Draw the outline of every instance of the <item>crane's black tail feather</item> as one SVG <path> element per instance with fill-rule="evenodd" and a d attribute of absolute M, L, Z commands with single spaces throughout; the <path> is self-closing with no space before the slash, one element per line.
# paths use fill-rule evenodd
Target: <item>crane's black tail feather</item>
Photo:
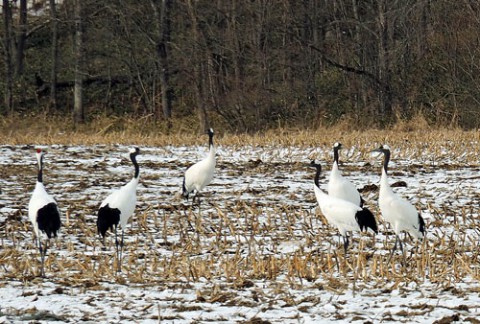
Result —
<path fill-rule="evenodd" d="M 99 209 L 98 214 L 97 223 L 97 227 L 98 233 L 104 237 L 108 229 L 113 230 L 114 226 L 118 225 L 120 221 L 120 217 L 121 211 L 117 208 L 112 208 L 107 204 Z"/>
<path fill-rule="evenodd" d="M 363 210 L 357 212 L 355 216 L 356 219 L 362 232 L 368 228 L 372 229 L 377 235 L 378 233 L 378 229 L 376 220 L 373 214 L 369 209 L 365 208 L 361 209 Z"/>
<path fill-rule="evenodd" d="M 185 178 L 184 176 L 182 187 L 182 194 L 187 200 L 188 202 L 189 194 L 189 193 L 186 188 L 185 183 Z"/>
<path fill-rule="evenodd" d="M 38 210 L 37 215 L 37 221 L 39 230 L 45 232 L 49 239 L 53 237 L 57 237 L 57 232 L 61 226 L 60 214 L 58 210 L 57 206 L 53 201 Z"/>
<path fill-rule="evenodd" d="M 419 229 L 419 230 L 422 234 L 424 237 L 425 233 L 425 222 L 423 218 L 420 214 L 421 213 L 418 213 Z"/>

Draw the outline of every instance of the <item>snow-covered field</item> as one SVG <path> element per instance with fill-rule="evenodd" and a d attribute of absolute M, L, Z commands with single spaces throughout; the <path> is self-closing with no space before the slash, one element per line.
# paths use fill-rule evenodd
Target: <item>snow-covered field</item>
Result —
<path fill-rule="evenodd" d="M 112 236 L 107 237 L 107 248 L 103 249 L 96 231 L 96 212 L 101 201 L 111 190 L 127 182 L 134 173 L 125 146 L 50 146 L 45 157 L 44 181 L 48 191 L 55 197 L 61 209 L 63 226 L 60 235 L 48 252 L 46 263 L 46 278 L 38 278 L 39 260 L 27 214 L 28 201 L 36 179 L 36 163 L 33 146 L 0 146 L 0 323 L 21 322 L 156 322 L 187 323 L 221 322 L 257 323 L 386 322 L 448 323 L 455 320 L 477 323 L 480 316 L 479 211 L 480 177 L 477 151 L 454 155 L 447 147 L 423 152 L 417 147 L 406 146 L 392 152 L 390 184 L 403 180 L 407 184 L 393 189 L 416 204 L 427 223 L 427 238 L 421 245 L 405 237 L 408 265 L 402 267 L 400 251 L 389 266 L 385 264 L 395 238 L 388 226 L 382 222 L 377 204 L 381 159 L 365 153 L 365 148 L 351 148 L 341 153 L 341 170 L 359 189 L 379 221 L 380 235 L 354 233 L 349 251 L 345 256 L 336 230 L 328 225 L 318 209 L 313 192 L 313 169 L 307 166 L 311 158 L 321 159 L 325 172 L 321 180 L 325 189 L 332 160 L 331 148 L 267 147 L 218 147 L 216 177 L 202 197 L 200 209 L 192 206 L 180 197 L 182 176 L 186 167 L 206 155 L 206 147 L 140 147 L 142 154 L 137 158 L 142 171 L 136 212 L 126 230 L 123 272 L 117 274 L 113 269 L 115 251 Z"/>

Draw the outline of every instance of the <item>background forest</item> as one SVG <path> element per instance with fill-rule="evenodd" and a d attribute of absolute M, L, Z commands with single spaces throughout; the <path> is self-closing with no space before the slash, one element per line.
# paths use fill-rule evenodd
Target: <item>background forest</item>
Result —
<path fill-rule="evenodd" d="M 203 129 L 213 123 L 235 132 L 251 132 L 280 126 L 295 127 L 314 127 L 334 124 L 345 120 L 356 126 L 383 126 L 420 115 L 433 125 L 475 128 L 480 125 L 480 2 L 476 0 L 261 0 L 257 1 L 155 0 L 42 0 L 2 0 L 0 85 L 2 115 L 35 115 L 70 116 L 72 124 L 88 123 L 98 116 L 121 116 L 150 118 L 166 129 L 181 120 L 200 124 Z"/>

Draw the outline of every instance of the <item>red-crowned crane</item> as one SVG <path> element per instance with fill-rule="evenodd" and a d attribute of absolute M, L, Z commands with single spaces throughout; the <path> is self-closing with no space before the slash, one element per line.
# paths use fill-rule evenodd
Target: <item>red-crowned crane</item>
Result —
<path fill-rule="evenodd" d="M 319 180 L 321 169 L 321 165 L 313 160 L 309 165 L 316 168 L 316 172 L 314 180 L 314 190 L 316 198 L 322 212 L 329 223 L 337 228 L 342 236 L 344 241 L 344 250 L 347 251 L 349 243 L 348 231 L 361 231 L 371 229 L 376 233 L 378 233 L 377 223 L 373 214 L 368 209 L 364 208 L 345 200 L 328 195 L 320 189 Z"/>
<path fill-rule="evenodd" d="M 41 260 L 41 276 L 45 277 L 44 266 L 45 258 L 48 247 L 49 240 L 53 237 L 57 237 L 57 233 L 61 226 L 60 212 L 54 198 L 47 193 L 43 183 L 43 159 L 45 152 L 39 148 L 36 151 L 36 155 L 38 166 L 37 182 L 29 202 L 28 211 L 29 218 L 32 224 L 40 254 Z M 41 237 L 42 233 L 46 234 L 48 240 L 42 245 Z"/>
<path fill-rule="evenodd" d="M 116 252 L 118 264 L 117 271 L 121 271 L 123 247 L 124 245 L 124 231 L 127 224 L 135 209 L 136 203 L 136 191 L 139 181 L 139 166 L 136 160 L 137 155 L 140 153 L 139 147 L 134 147 L 129 152 L 130 158 L 135 170 L 133 178 L 125 185 L 119 189 L 114 191 L 102 202 L 98 211 L 97 226 L 98 233 L 101 235 L 104 243 L 106 233 L 108 229 L 113 230 L 115 233 Z M 117 231 L 118 225 L 120 225 L 122 230 L 120 243 L 118 240 Z"/>
<path fill-rule="evenodd" d="M 192 203 L 197 199 L 199 194 L 206 186 L 210 184 L 214 176 L 216 162 L 215 155 L 216 151 L 213 142 L 213 138 L 214 134 L 213 129 L 210 128 L 207 132 L 209 139 L 209 152 L 207 156 L 202 160 L 189 167 L 186 171 L 184 176 L 182 189 L 182 193 L 184 197 L 188 200 L 190 193 L 195 192 L 195 195 L 192 201 Z"/>
<path fill-rule="evenodd" d="M 383 217 L 393 228 L 396 238 L 395 243 L 387 263 L 389 263 L 398 244 L 403 255 L 403 246 L 399 236 L 402 231 L 406 231 L 419 240 L 425 236 L 425 222 L 421 215 L 411 203 L 406 200 L 401 198 L 394 193 L 388 182 L 387 171 L 390 158 L 390 149 L 388 145 L 382 145 L 371 152 L 380 152 L 384 155 L 384 159 L 380 181 L 379 206 Z"/>

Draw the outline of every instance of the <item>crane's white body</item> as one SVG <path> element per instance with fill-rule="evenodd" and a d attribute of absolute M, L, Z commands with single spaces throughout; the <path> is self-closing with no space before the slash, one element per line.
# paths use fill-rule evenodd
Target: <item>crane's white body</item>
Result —
<path fill-rule="evenodd" d="M 100 208 L 107 205 L 111 208 L 120 210 L 120 219 L 119 224 L 123 230 L 133 214 L 135 209 L 137 199 L 136 194 L 136 190 L 138 185 L 139 179 L 134 177 L 125 185 L 119 189 L 112 192 L 108 197 L 104 199 L 100 206 Z"/>
<path fill-rule="evenodd" d="M 334 197 L 348 201 L 358 206 L 362 205 L 361 204 L 361 198 L 359 193 L 356 187 L 349 181 L 342 176 L 336 161 L 334 161 L 330 175 L 328 186 L 328 196 Z"/>
<path fill-rule="evenodd" d="M 214 146 L 211 146 L 207 157 L 188 168 L 185 173 L 185 187 L 188 192 L 196 191 L 199 192 L 203 190 L 206 186 L 210 184 L 213 179 L 214 175 L 215 167 L 216 163 L 215 154 L 216 151 Z"/>
<path fill-rule="evenodd" d="M 314 190 L 317 201 L 323 214 L 329 223 L 337 228 L 342 236 L 346 236 L 347 231 L 360 231 L 360 227 L 355 217 L 356 213 L 363 210 L 358 205 L 354 204 L 349 201 L 328 195 L 314 184 Z"/>
<path fill-rule="evenodd" d="M 417 239 L 423 238 L 425 231 L 425 223 L 423 219 L 412 204 L 396 195 L 392 190 L 388 183 L 387 171 L 390 158 L 390 148 L 386 145 L 382 145 L 377 149 L 373 150 L 372 152 L 381 152 L 384 156 L 384 160 L 380 182 L 379 205 L 382 215 L 386 222 L 390 223 L 394 230 L 396 239 L 388 260 L 387 264 L 389 263 L 398 244 L 403 255 L 403 263 L 406 264 L 406 259 L 402 242 L 399 236 L 402 231 L 406 231 Z"/>
<path fill-rule="evenodd" d="M 47 193 L 43 183 L 37 181 L 28 206 L 28 213 L 29 219 L 32 223 L 35 235 L 39 239 L 41 234 L 39 228 L 37 220 L 37 214 L 39 209 L 50 203 L 56 203 L 53 197 Z"/>
<path fill-rule="evenodd" d="M 388 183 L 388 178 L 384 168 L 382 168 L 382 173 L 380 182 L 379 205 L 383 218 L 392 226 L 395 233 L 399 235 L 401 231 L 406 231 L 418 239 L 422 238 L 424 233 L 420 232 L 419 223 L 419 214 L 415 207 L 409 202 L 401 198 L 394 193 Z"/>
<path fill-rule="evenodd" d="M 322 212 L 330 224 L 338 229 L 343 238 L 344 244 L 344 249 L 346 254 L 349 243 L 347 232 L 352 231 L 361 231 L 368 228 L 372 229 L 376 233 L 378 233 L 377 223 L 374 216 L 367 208 L 361 207 L 346 200 L 328 195 L 321 190 L 319 186 L 319 179 L 321 171 L 321 165 L 313 160 L 309 165 L 316 168 L 316 172 L 314 180 L 314 190 L 316 198 Z"/>
<path fill-rule="evenodd" d="M 207 133 L 208 133 L 209 137 L 209 152 L 207 156 L 202 160 L 196 163 L 187 169 L 184 174 L 182 194 L 188 199 L 190 193 L 195 192 L 195 195 L 193 199 L 197 198 L 198 193 L 202 191 L 206 186 L 210 184 L 213 179 L 215 171 L 216 161 L 216 151 L 215 147 L 213 143 L 213 129 L 209 129 Z"/>

